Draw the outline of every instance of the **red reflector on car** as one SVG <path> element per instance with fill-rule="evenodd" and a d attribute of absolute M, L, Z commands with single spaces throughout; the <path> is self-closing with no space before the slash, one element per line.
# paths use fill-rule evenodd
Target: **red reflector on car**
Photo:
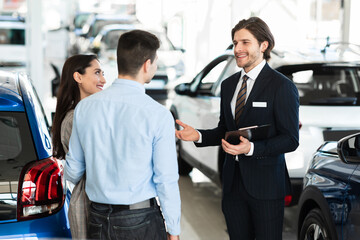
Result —
<path fill-rule="evenodd" d="M 292 195 L 286 195 L 284 201 L 285 199 L 285 206 L 289 206 L 292 200 Z"/>
<path fill-rule="evenodd" d="M 18 193 L 18 205 L 17 216 L 18 220 L 22 220 L 32 218 L 39 216 L 44 216 L 52 214 L 58 211 L 62 207 L 65 197 L 63 191 L 62 179 L 63 175 L 62 167 L 60 166 L 58 161 L 52 158 L 48 158 L 38 161 L 33 161 L 25 166 L 20 177 Z"/>

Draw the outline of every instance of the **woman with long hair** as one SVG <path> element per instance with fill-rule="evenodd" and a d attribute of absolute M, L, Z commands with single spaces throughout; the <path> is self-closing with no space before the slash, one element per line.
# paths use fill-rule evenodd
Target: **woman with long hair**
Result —
<path fill-rule="evenodd" d="M 79 101 L 90 95 L 102 90 L 106 81 L 103 75 L 99 61 L 95 55 L 88 55 L 82 54 L 72 56 L 65 61 L 62 71 L 59 89 L 57 96 L 57 103 L 56 110 L 53 122 L 52 132 L 53 148 L 53 156 L 59 159 L 64 159 L 68 151 L 70 138 L 72 129 L 74 110 Z M 85 192 L 85 175 L 80 182 L 74 188 L 70 201 L 69 212 L 70 229 L 73 238 L 80 239 L 86 239 L 87 224 L 87 211 L 89 200 Z"/>

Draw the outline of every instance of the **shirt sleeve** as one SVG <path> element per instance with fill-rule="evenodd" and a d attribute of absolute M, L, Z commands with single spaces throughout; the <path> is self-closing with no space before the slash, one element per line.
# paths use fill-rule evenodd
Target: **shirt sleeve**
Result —
<path fill-rule="evenodd" d="M 250 142 L 251 147 L 249 152 L 246 154 L 244 155 L 247 156 L 252 156 L 254 151 L 254 143 L 252 142 Z"/>
<path fill-rule="evenodd" d="M 178 166 L 177 159 L 175 138 L 174 121 L 169 111 L 159 124 L 159 127 L 154 140 L 153 147 L 153 165 L 154 173 L 153 180 L 155 184 L 158 197 L 159 197 L 160 204 L 167 228 L 167 231 L 172 235 L 180 235 L 180 219 L 181 211 L 180 194 L 178 184 L 179 175 L 178 174 Z"/>
<path fill-rule="evenodd" d="M 67 180 L 75 184 L 79 182 L 85 171 L 85 163 L 84 152 L 82 147 L 80 141 L 78 133 L 78 126 L 77 122 L 76 113 L 76 109 L 75 112 L 73 120 L 73 125 L 72 132 L 69 143 L 69 150 L 66 156 L 66 162 L 64 172 L 65 180 Z"/>
<path fill-rule="evenodd" d="M 201 132 L 195 129 L 198 133 L 199 135 L 199 140 L 197 141 L 194 142 L 197 143 L 201 144 L 202 142 L 202 136 Z"/>

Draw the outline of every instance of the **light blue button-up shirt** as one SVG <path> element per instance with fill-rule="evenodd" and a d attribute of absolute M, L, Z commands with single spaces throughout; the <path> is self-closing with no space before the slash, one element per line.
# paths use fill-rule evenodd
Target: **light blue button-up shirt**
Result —
<path fill-rule="evenodd" d="M 69 151 L 66 157 L 65 179 L 77 184 L 86 170 L 86 193 L 91 201 L 109 204 L 133 204 L 154 197 L 158 196 L 167 227 L 168 232 L 173 235 L 180 235 L 180 197 L 178 183 L 178 172 L 175 139 L 175 127 L 173 117 L 169 111 L 146 94 L 144 86 L 136 81 L 120 79 L 116 79 L 110 87 L 98 93 L 92 95 L 82 100 L 75 109 L 72 133 L 69 145 Z"/>

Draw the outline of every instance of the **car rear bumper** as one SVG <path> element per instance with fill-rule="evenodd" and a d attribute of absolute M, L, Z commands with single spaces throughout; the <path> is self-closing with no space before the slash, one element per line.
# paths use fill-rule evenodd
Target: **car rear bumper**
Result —
<path fill-rule="evenodd" d="M 67 208 L 62 207 L 62 210 L 51 216 L 31 220 L 21 221 L 15 221 L 11 222 L 9 221 L 0 223 L 0 239 L 36 239 L 67 238 L 71 238 L 70 228 L 69 223 L 67 219 Z"/>

